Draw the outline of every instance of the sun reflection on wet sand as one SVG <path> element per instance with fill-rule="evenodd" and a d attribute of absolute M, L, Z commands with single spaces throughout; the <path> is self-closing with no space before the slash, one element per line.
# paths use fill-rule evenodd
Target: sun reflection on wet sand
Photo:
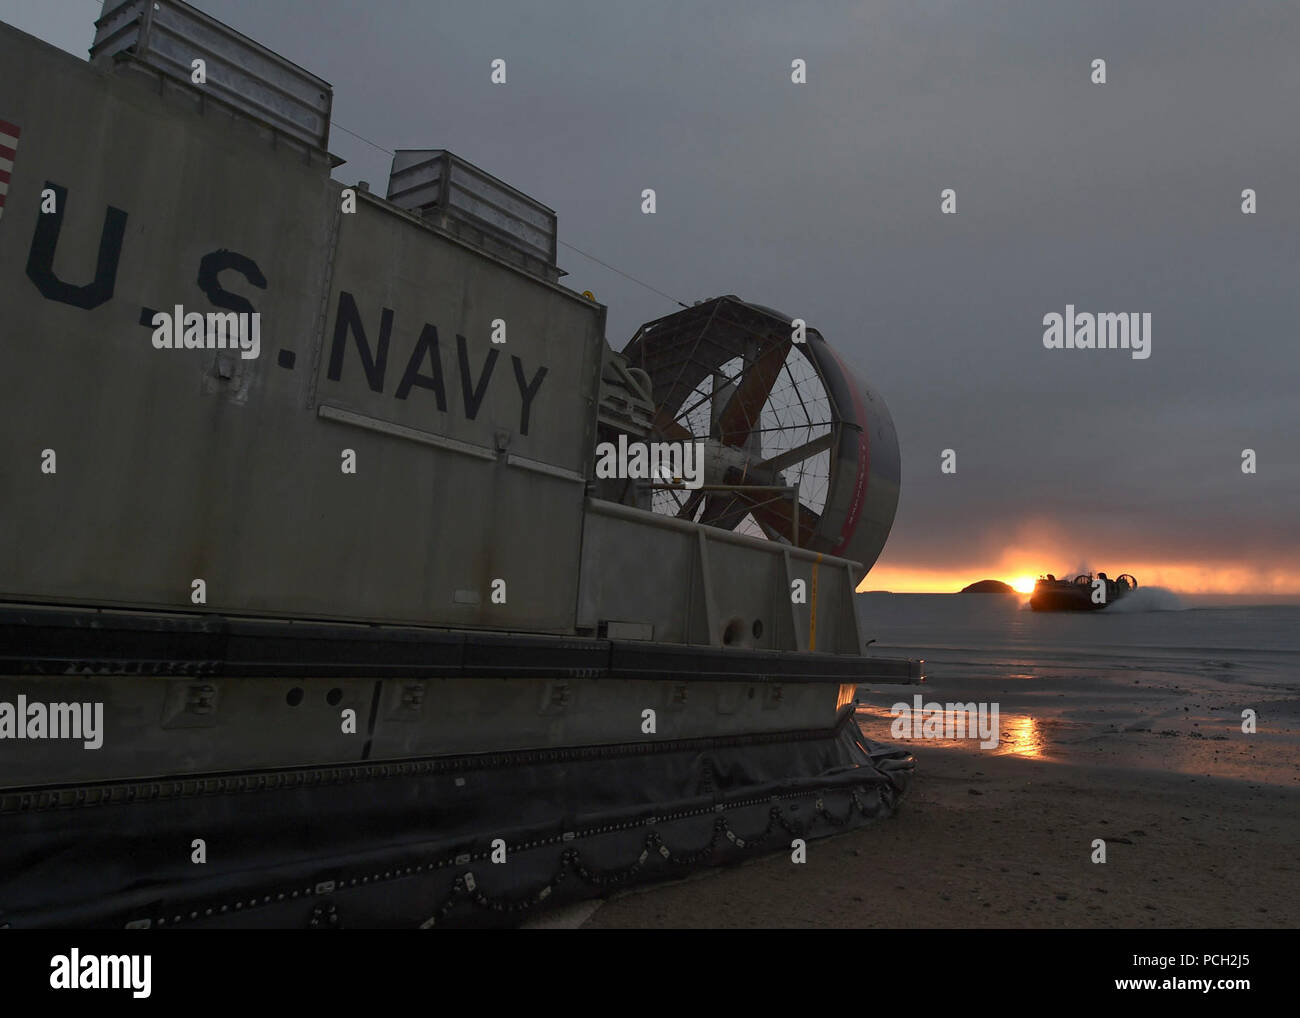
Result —
<path fill-rule="evenodd" d="M 1043 759 L 1046 755 L 1047 726 L 1031 715 L 1023 714 L 1004 714 L 999 711 L 998 745 L 984 751 L 1002 755 L 1013 755 L 1026 758 Z M 892 726 L 897 717 L 888 707 L 859 703 L 857 707 L 857 715 L 873 719 L 867 731 L 868 735 L 881 741 L 896 741 L 902 743 L 926 743 L 954 748 L 980 748 L 980 735 L 967 732 L 965 738 L 949 738 L 945 735 L 912 738 L 910 723 L 902 725 L 899 735 L 894 734 Z M 956 704 L 935 702 L 933 706 L 941 709 L 934 717 L 941 720 L 943 733 L 965 730 L 966 717 Z"/>
<path fill-rule="evenodd" d="M 1045 733 L 1039 722 L 1032 715 L 1011 715 L 1000 717 L 1000 741 L 996 750 L 999 754 L 1020 756 L 1030 758 L 1042 758 L 1044 749 Z"/>

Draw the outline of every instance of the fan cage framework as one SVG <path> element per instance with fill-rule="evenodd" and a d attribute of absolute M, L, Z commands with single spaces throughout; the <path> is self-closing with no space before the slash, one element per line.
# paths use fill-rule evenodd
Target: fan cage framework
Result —
<path fill-rule="evenodd" d="M 841 434 L 847 415 L 834 399 L 817 349 L 826 345 L 817 330 L 805 328 L 803 342 L 792 342 L 793 320 L 777 311 L 727 295 L 643 325 L 623 352 L 634 366 L 646 371 L 651 380 L 658 435 L 681 440 L 716 441 L 744 452 L 745 467 L 729 471 L 728 486 L 747 489 L 744 493 L 713 490 L 698 492 L 662 484 L 653 487 L 651 504 L 654 511 L 721 526 L 739 533 L 807 546 L 814 543 L 840 462 Z M 753 373 L 766 371 L 745 393 L 759 395 L 732 402 Z M 776 462 L 778 469 L 761 469 Z"/>

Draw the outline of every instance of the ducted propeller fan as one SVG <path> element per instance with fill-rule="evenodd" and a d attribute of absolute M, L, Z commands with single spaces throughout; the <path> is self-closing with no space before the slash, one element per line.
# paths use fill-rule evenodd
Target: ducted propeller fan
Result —
<path fill-rule="evenodd" d="M 869 569 L 881 552 L 894 518 L 899 490 L 899 450 L 894 425 L 884 401 L 852 372 L 815 329 L 797 330 L 790 316 L 725 295 L 641 326 L 622 355 L 649 376 L 655 409 L 653 428 L 658 440 L 702 442 L 705 455 L 704 485 L 696 491 L 664 484 L 654 491 L 654 511 L 846 558 Z"/>

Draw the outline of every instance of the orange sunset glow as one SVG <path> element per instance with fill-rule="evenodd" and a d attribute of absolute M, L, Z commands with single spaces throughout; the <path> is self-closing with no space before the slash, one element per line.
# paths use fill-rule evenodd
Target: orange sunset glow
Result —
<path fill-rule="evenodd" d="M 1090 568 L 1114 575 L 1127 572 L 1136 576 L 1141 586 L 1156 586 L 1186 594 L 1254 594 L 1283 595 L 1300 594 L 1300 562 L 1243 563 L 1196 561 L 1144 561 L 1119 554 L 1089 555 Z M 894 561 L 887 551 L 858 587 L 858 592 L 886 590 L 898 593 L 955 593 L 968 584 L 983 579 L 996 579 L 1007 583 L 1021 594 L 1031 593 L 1036 576 L 1048 572 L 1061 576 L 1072 575 L 1081 557 L 1077 552 L 1055 551 L 1029 556 L 1018 550 L 1015 555 L 982 563 L 956 564 L 940 569 L 912 566 L 903 561 Z"/>

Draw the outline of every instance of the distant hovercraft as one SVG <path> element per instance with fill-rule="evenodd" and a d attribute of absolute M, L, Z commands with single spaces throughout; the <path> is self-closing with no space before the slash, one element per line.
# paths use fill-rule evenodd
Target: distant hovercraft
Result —
<path fill-rule="evenodd" d="M 1047 574 L 1038 579 L 1030 600 L 1032 611 L 1085 611 L 1102 609 L 1136 589 L 1138 585 L 1136 579 L 1130 574 L 1123 574 L 1115 579 L 1109 578 L 1105 572 L 1098 572 L 1095 577 L 1091 574 L 1080 574 L 1070 581 L 1057 579 L 1053 574 Z"/>

